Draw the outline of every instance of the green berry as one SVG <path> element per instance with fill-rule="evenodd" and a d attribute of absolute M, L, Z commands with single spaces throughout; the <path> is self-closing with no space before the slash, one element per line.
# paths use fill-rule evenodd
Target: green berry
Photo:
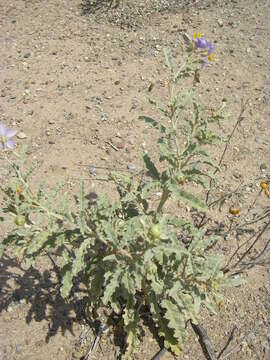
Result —
<path fill-rule="evenodd" d="M 25 217 L 21 215 L 17 215 L 15 218 L 14 223 L 19 226 L 21 226 L 25 224 Z"/>
<path fill-rule="evenodd" d="M 150 237 L 154 240 L 159 240 L 162 234 L 162 229 L 160 224 L 155 224 L 151 226 L 149 232 Z"/>

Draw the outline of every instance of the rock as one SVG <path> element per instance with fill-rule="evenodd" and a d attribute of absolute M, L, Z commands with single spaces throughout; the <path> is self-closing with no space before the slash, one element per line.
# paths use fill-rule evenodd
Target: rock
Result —
<path fill-rule="evenodd" d="M 234 173 L 232 174 L 234 178 L 239 179 L 241 179 L 242 175 L 239 173 L 235 171 L 236 172 L 232 172 Z"/>
<path fill-rule="evenodd" d="M 135 173 L 136 171 L 137 170 L 135 165 L 131 163 L 130 162 L 127 166 L 128 170 L 132 173 Z"/>
<path fill-rule="evenodd" d="M 223 27 L 223 21 L 220 19 L 218 19 L 217 22 L 220 27 Z"/>
<path fill-rule="evenodd" d="M 137 99 L 133 99 L 132 102 L 131 106 L 130 111 L 133 110 L 134 110 L 138 107 L 138 103 Z"/>
<path fill-rule="evenodd" d="M 267 170 L 267 165 L 264 163 L 263 162 L 260 166 L 260 170 L 264 172 L 265 171 Z"/>
<path fill-rule="evenodd" d="M 16 346 L 16 350 L 15 350 L 17 354 L 21 354 L 23 350 L 23 346 L 21 344 L 17 344 Z"/>
<path fill-rule="evenodd" d="M 24 58 L 28 58 L 32 55 L 30 54 L 32 53 L 28 52 L 24 54 Z"/>
<path fill-rule="evenodd" d="M 108 113 L 104 112 L 102 112 L 101 116 L 101 120 L 104 121 L 108 120 Z"/>
<path fill-rule="evenodd" d="M 123 142 L 120 142 L 116 144 L 116 148 L 120 150 L 123 149 L 124 149 L 125 145 Z"/>
<path fill-rule="evenodd" d="M 96 167 L 94 165 L 90 165 L 89 167 L 89 171 L 90 175 L 95 175 L 96 171 Z"/>
<path fill-rule="evenodd" d="M 27 136 L 24 132 L 20 132 L 16 135 L 18 139 L 23 139 L 27 138 Z"/>

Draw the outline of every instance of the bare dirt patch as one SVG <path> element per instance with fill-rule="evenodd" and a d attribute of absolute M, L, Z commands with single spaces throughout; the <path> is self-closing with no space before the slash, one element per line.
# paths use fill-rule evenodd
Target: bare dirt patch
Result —
<path fill-rule="evenodd" d="M 201 99 L 216 107 L 223 99 L 231 114 L 231 121 L 222 124 L 221 133 L 230 134 L 239 116 L 243 101 L 246 106 L 222 163 L 222 168 L 210 197 L 210 203 L 226 193 L 233 192 L 220 207 L 212 207 L 209 224 L 214 228 L 231 225 L 229 206 L 237 203 L 241 209 L 241 221 L 245 221 L 248 208 L 258 192 L 260 179 L 269 175 L 270 167 L 270 108 L 269 51 L 270 32 L 269 28 L 270 0 L 255 2 L 248 0 L 230 1 L 153 1 L 139 2 L 123 1 L 119 8 L 111 9 L 102 6 L 91 13 L 87 2 L 58 0 L 38 1 L 7 1 L 3 2 L 0 11 L 0 93 L 0 121 L 8 126 L 17 128 L 22 135 L 15 141 L 28 144 L 29 159 L 37 161 L 39 165 L 33 182 L 45 179 L 51 185 L 68 176 L 74 177 L 74 186 L 79 178 L 85 178 L 89 190 L 111 191 L 109 186 L 100 185 L 89 176 L 89 165 L 94 164 L 102 167 L 127 169 L 130 163 L 140 168 L 140 149 L 147 149 L 151 154 L 155 152 L 154 133 L 137 119 L 141 114 L 157 116 L 157 112 L 148 102 L 148 87 L 153 82 L 152 97 L 162 100 L 166 94 L 167 71 L 164 64 L 162 47 L 169 46 L 175 57 L 181 59 L 185 46 L 181 34 L 199 31 L 215 42 L 215 61 L 207 66 L 198 84 Z M 34 270 L 26 271 L 11 257 L 1 259 L 0 288 L 0 359 L 60 359 L 84 358 L 94 337 L 84 319 L 84 302 L 82 293 L 67 303 L 60 299 L 55 278 L 49 262 L 43 261 Z M 217 316 L 202 316 L 202 322 L 217 350 L 221 351 L 233 329 L 234 333 L 231 345 L 242 343 L 227 359 L 270 359 L 270 339 L 268 330 L 270 325 L 270 283 L 269 263 L 263 261 L 244 276 L 247 280 L 244 286 L 225 292 L 223 308 Z M 96 358 L 117 359 L 122 333 L 116 340 L 109 334 L 103 338 L 104 355 L 98 348 Z M 150 359 L 159 350 L 159 344 L 146 326 L 145 338 L 136 359 Z M 186 349 L 179 359 L 203 359 L 204 355 L 194 333 L 190 327 Z M 229 259 L 238 245 L 237 237 L 224 237 L 217 250 Z M 269 239 L 269 228 L 258 242 L 253 255 L 259 254 Z M 269 210 L 269 199 L 260 195 L 256 204 L 258 211 Z M 4 180 L 7 175 L 4 162 L 0 158 L 0 177 Z M 214 156 L 219 159 L 224 148 L 217 148 Z M 263 222 L 254 227 L 255 234 L 263 226 Z M 8 230 L 1 225 L 0 238 Z M 166 353 L 163 359 L 172 359 L 173 355 Z"/>

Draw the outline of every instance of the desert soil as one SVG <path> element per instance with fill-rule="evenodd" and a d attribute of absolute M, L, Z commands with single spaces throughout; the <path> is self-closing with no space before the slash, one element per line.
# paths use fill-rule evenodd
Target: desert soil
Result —
<path fill-rule="evenodd" d="M 270 199 L 262 194 L 257 199 L 254 210 L 247 212 L 249 206 L 259 192 L 260 180 L 270 175 L 270 26 L 270 0 L 253 1 L 249 0 L 219 1 L 202 0 L 184 1 L 135 1 L 123 0 L 117 9 L 107 9 L 103 1 L 96 1 L 101 6 L 93 11 L 87 2 L 58 0 L 0 0 L 0 123 L 17 129 L 16 146 L 28 144 L 28 159 L 37 161 L 38 165 L 33 181 L 46 180 L 49 186 L 66 177 L 73 177 L 75 188 L 80 178 L 85 178 L 89 191 L 110 191 L 110 186 L 101 185 L 89 176 L 88 167 L 92 164 L 104 167 L 125 169 L 132 164 L 140 168 L 140 155 L 143 148 L 155 156 L 155 133 L 138 119 L 139 115 L 159 115 L 148 101 L 150 84 L 155 83 L 150 97 L 161 100 L 165 98 L 167 73 L 164 63 L 163 48 L 170 47 L 179 62 L 186 47 L 182 35 L 199 31 L 215 42 L 215 58 L 202 72 L 198 89 L 201 100 L 214 107 L 225 101 L 231 118 L 219 130 L 227 137 L 238 123 L 223 160 L 221 169 L 210 197 L 212 201 L 237 189 L 220 207 L 211 207 L 209 224 L 229 226 L 232 222 L 251 220 L 254 214 L 269 211 Z M 54 360 L 83 359 L 95 336 L 83 319 L 84 300 L 76 296 L 68 302 L 64 302 L 58 295 L 50 265 L 44 259 L 33 269 L 25 271 L 11 254 L 6 254 L 0 264 L 0 358 L 11 360 Z M 202 322 L 218 354 L 224 347 L 229 337 L 234 332 L 227 350 L 238 344 L 227 360 L 270 359 L 270 281 L 268 240 L 270 235 L 267 230 L 259 239 L 250 256 L 256 256 L 265 246 L 264 257 L 259 257 L 258 264 L 243 275 L 246 281 L 245 285 L 224 291 L 224 303 L 218 315 L 202 314 Z M 119 347 L 111 334 L 105 334 L 92 359 L 118 359 Z M 233 234 L 221 237 L 216 250 L 229 259 L 239 244 L 248 239 L 248 234 L 237 237 Z M 179 359 L 200 360 L 205 358 L 196 336 L 190 326 L 185 350 Z M 146 327 L 146 335 L 135 360 L 150 359 L 160 350 L 157 340 Z M 240 217 L 234 219 L 229 213 L 229 207 L 236 204 L 241 208 Z M 0 182 L 5 180 L 7 170 L 4 160 L 0 157 Z M 269 216 L 253 225 L 256 235 L 262 229 Z M 214 149 L 213 155 L 217 160 L 221 157 L 225 144 Z M 0 239 L 5 236 L 7 228 L 1 224 Z M 173 355 L 167 352 L 163 359 L 174 359 Z"/>

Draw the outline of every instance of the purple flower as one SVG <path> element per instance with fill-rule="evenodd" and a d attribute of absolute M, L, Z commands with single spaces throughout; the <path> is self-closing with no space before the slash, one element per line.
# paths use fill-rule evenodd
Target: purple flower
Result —
<path fill-rule="evenodd" d="M 209 41 L 201 37 L 200 33 L 194 33 L 193 36 L 193 47 L 195 50 L 198 49 L 207 49 L 208 51 L 207 55 L 205 57 L 202 62 L 202 67 L 204 67 L 207 62 L 208 61 L 213 59 L 214 55 L 214 46 L 213 42 L 209 42 Z"/>
<path fill-rule="evenodd" d="M 206 39 L 198 38 L 196 39 L 195 40 L 195 49 L 201 48 L 199 49 L 204 49 L 209 47 L 209 43 Z"/>
<path fill-rule="evenodd" d="M 12 138 L 16 133 L 16 131 L 8 128 L 5 128 L 4 125 L 0 124 L 0 149 L 5 150 L 14 148 L 14 142 Z"/>

